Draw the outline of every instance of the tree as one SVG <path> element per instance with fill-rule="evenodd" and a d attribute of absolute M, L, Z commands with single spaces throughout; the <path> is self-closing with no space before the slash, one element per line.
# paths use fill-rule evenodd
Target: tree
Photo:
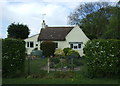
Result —
<path fill-rule="evenodd" d="M 23 39 L 27 38 L 30 32 L 30 31 L 27 25 L 20 24 L 18 23 L 19 24 L 11 23 L 12 24 L 8 26 L 8 31 L 7 29 L 8 34 L 8 38 L 14 38 L 19 39 Z"/>
<path fill-rule="evenodd" d="M 107 27 L 107 26 L 109 23 L 109 18 L 110 18 L 112 14 L 110 9 L 113 7 L 108 7 L 106 8 L 102 8 L 97 11 L 87 15 L 85 19 L 84 17 L 81 21 L 81 25 L 83 29 L 83 30 L 90 39 L 91 39 L 91 36 L 97 38 L 101 38 L 105 31 L 106 31 Z"/>
<path fill-rule="evenodd" d="M 51 41 L 45 41 L 40 44 L 40 49 L 43 50 L 43 55 L 47 56 L 50 57 L 48 56 L 53 56 L 55 51 L 56 47 L 55 43 Z"/>
<path fill-rule="evenodd" d="M 115 7 L 111 9 L 113 13 L 114 14 L 110 17 L 109 24 L 107 26 L 107 30 L 105 34 L 103 36 L 107 39 L 120 39 L 120 23 L 119 25 L 120 21 L 120 7 L 118 6 Z"/>
<path fill-rule="evenodd" d="M 112 16 L 114 16 L 114 12 L 111 9 L 115 8 L 113 7 L 115 6 L 110 4 L 112 3 L 109 4 L 108 2 L 96 2 L 94 3 L 86 3 L 81 5 L 76 9 L 74 10 L 76 11 L 72 11 L 74 12 L 69 15 L 71 16 L 68 16 L 69 20 L 69 23 L 72 24 L 78 24 L 89 38 L 92 39 L 101 38 L 105 38 L 106 34 L 111 32 L 114 30 L 108 31 L 111 30 L 107 28 L 112 26 L 111 25 L 110 20 L 112 23 Z M 117 20 L 116 23 L 117 25 Z M 114 4 L 113 2 L 112 4 Z M 112 25 L 114 26 L 114 24 Z M 116 28 L 112 28 L 114 29 Z M 108 26 L 109 25 L 111 26 Z"/>
<path fill-rule="evenodd" d="M 88 2 L 90 3 L 86 3 L 80 4 L 73 12 L 72 11 L 68 17 L 68 23 L 72 25 L 75 25 L 73 24 L 77 25 L 76 24 L 79 25 L 81 24 L 81 20 L 87 16 L 87 15 L 97 11 L 102 8 L 104 8 L 108 6 L 108 2 L 96 2 L 92 3 L 94 2 Z"/>

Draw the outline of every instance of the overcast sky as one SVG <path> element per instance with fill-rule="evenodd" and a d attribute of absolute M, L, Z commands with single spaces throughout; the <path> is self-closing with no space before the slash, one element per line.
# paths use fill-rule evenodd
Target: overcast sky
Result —
<path fill-rule="evenodd" d="M 14 22 L 17 23 L 21 23 L 28 26 L 30 30 L 30 35 L 28 36 L 34 35 L 40 32 L 41 24 L 42 22 L 43 18 L 49 27 L 50 26 L 60 26 L 67 25 L 68 20 L 67 18 L 71 11 L 72 12 L 82 1 L 86 2 L 90 2 L 90 0 L 58 0 L 0 0 L 0 38 L 6 38 L 7 36 L 7 29 L 8 25 L 9 25 Z M 112 1 L 116 2 L 119 0 L 101 0 L 104 1 Z M 102 1 L 100 0 L 91 0 L 92 2 L 97 1 Z M 47 14 L 44 17 L 44 18 L 42 16 L 42 14 Z"/>

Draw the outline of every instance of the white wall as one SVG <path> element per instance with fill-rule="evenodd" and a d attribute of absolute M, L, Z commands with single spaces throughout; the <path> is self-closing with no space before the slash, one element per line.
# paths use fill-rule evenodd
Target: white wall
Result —
<path fill-rule="evenodd" d="M 89 39 L 79 27 L 80 26 L 75 26 L 66 37 L 66 41 L 53 41 L 58 43 L 58 48 L 64 49 L 65 48 L 70 47 L 69 41 L 70 42 L 83 42 L 83 44 L 81 44 L 81 48 L 79 49 L 74 49 L 79 52 L 80 56 L 81 56 L 85 55 L 83 54 L 83 50 L 84 46 Z"/>
<path fill-rule="evenodd" d="M 26 49 L 26 53 L 29 54 L 30 54 L 33 49 L 36 48 L 40 47 L 38 43 L 38 46 L 36 46 L 37 41 L 38 37 L 38 34 L 35 35 L 25 39 L 24 41 L 26 42 L 26 47 L 25 45 Z M 27 42 L 31 42 L 30 41 L 34 42 L 34 47 L 32 48 L 28 48 L 27 46 Z"/>
<path fill-rule="evenodd" d="M 83 49 L 86 43 L 89 39 L 79 27 L 80 26 L 75 26 L 72 30 L 66 37 L 67 44 L 69 44 L 69 42 L 83 42 L 83 44 L 81 44 L 81 48 L 76 50 L 79 52 L 80 56 L 81 56 L 85 55 L 83 53 Z"/>

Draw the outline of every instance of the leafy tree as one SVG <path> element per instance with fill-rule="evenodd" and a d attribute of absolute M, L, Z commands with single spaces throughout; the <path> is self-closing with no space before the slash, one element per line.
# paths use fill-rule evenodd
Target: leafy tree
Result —
<path fill-rule="evenodd" d="M 90 3 L 86 3 L 80 4 L 73 12 L 72 11 L 68 17 L 69 20 L 68 21 L 69 24 L 74 25 L 75 24 L 80 25 L 81 24 L 81 20 L 87 16 L 87 15 L 97 11 L 102 8 L 104 8 L 108 6 L 108 2 L 96 2 L 92 3 L 94 2 L 88 2 Z"/>
<path fill-rule="evenodd" d="M 18 23 L 19 24 L 11 23 L 12 24 L 8 26 L 8 31 L 7 29 L 8 34 L 8 38 L 14 38 L 19 39 L 23 39 L 27 38 L 30 32 L 30 31 L 27 25 L 20 24 Z"/>
<path fill-rule="evenodd" d="M 115 5 L 117 5 L 118 10 L 119 10 L 119 3 L 115 4 L 114 6 L 112 2 L 112 6 L 111 3 L 105 2 L 96 2 L 94 3 L 85 3 L 77 7 L 77 9 L 71 13 L 68 17 L 69 19 L 69 23 L 72 24 L 78 24 L 89 38 L 91 39 L 102 38 L 116 38 L 118 39 L 119 30 L 117 29 L 119 26 L 119 19 L 118 14 L 119 16 L 119 11 L 117 11 L 114 12 L 113 9 L 115 9 Z M 109 35 L 112 34 L 114 35 Z M 113 32 L 115 33 L 112 33 Z"/>
<path fill-rule="evenodd" d="M 110 17 L 112 14 L 110 8 L 111 9 L 113 7 L 108 7 L 106 8 L 102 8 L 97 11 L 87 15 L 86 18 L 82 19 L 81 24 L 82 28 L 83 26 L 83 30 L 91 40 L 91 35 L 93 37 L 94 36 L 93 40 L 95 38 L 101 38 L 101 37 L 104 33 L 106 30 L 107 26 L 109 23 L 109 19 Z M 111 14 L 111 15 L 108 15 L 110 14 Z"/>
<path fill-rule="evenodd" d="M 107 30 L 105 34 L 103 36 L 104 38 L 111 39 L 120 39 L 120 23 L 119 25 L 120 21 L 120 7 L 117 6 L 111 9 L 113 13 L 114 14 L 110 17 L 109 24 L 107 26 Z"/>

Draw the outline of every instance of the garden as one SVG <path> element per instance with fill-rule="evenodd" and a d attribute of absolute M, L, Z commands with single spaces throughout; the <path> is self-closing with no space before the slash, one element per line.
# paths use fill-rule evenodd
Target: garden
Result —
<path fill-rule="evenodd" d="M 50 42 L 43 42 L 43 44 L 41 44 L 41 50 L 43 50 L 43 55 L 47 58 L 38 57 L 34 59 L 28 58 L 26 59 L 25 49 L 25 45 L 24 41 L 19 40 L 15 39 L 4 39 L 3 42 L 3 46 L 2 68 L 3 72 L 2 74 L 3 80 L 3 84 L 118 84 L 119 82 L 119 78 L 118 74 L 120 70 L 119 65 L 120 58 L 118 58 L 120 55 L 120 41 L 118 40 L 95 40 L 89 41 L 86 45 L 84 49 L 85 56 L 81 57 L 80 56 L 78 52 L 70 48 L 59 49 L 55 50 L 55 46 L 54 43 Z M 50 62 L 49 67 L 49 73 L 48 70 L 48 58 Z M 50 45 L 52 46 L 47 46 Z"/>

